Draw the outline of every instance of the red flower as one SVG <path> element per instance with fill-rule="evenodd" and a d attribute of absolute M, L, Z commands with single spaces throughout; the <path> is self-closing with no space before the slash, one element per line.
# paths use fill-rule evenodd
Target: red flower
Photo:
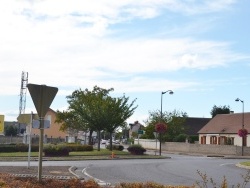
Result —
<path fill-rule="evenodd" d="M 166 132 L 167 128 L 167 125 L 164 123 L 157 123 L 155 126 L 155 128 L 156 132 L 161 133 L 162 133 Z"/>
<path fill-rule="evenodd" d="M 241 137 L 246 137 L 248 133 L 247 129 L 243 128 L 238 130 L 238 135 Z"/>

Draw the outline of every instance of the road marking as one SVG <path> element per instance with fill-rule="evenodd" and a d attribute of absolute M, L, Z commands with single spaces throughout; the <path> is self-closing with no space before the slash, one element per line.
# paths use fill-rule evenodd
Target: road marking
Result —
<path fill-rule="evenodd" d="M 99 179 L 92 176 L 88 174 L 86 170 L 87 170 L 88 167 L 87 167 L 83 169 L 82 172 L 82 173 L 91 179 L 94 179 L 98 184 L 102 186 L 105 185 L 109 185 L 110 187 L 111 183 L 108 183 Z"/>
<path fill-rule="evenodd" d="M 221 164 L 218 166 L 223 166 L 235 164 L 236 163 L 223 163 L 225 164 Z"/>

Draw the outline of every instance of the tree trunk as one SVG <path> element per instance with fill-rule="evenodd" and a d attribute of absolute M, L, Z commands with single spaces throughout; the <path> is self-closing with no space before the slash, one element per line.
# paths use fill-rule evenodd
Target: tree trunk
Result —
<path fill-rule="evenodd" d="M 92 145 L 92 136 L 93 130 L 90 130 L 89 133 L 89 145 Z"/>
<path fill-rule="evenodd" d="M 110 134 L 110 151 L 112 151 L 112 131 Z"/>
<path fill-rule="evenodd" d="M 97 139 L 98 137 L 98 151 L 100 151 L 100 142 L 101 138 L 100 140 L 101 135 L 100 134 L 100 130 L 97 131 L 97 137 L 98 135 Z"/>

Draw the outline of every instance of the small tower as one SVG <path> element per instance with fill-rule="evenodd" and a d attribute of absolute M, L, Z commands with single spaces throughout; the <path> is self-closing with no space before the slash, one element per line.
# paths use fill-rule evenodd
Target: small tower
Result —
<path fill-rule="evenodd" d="M 21 77 L 21 85 L 20 94 L 19 109 L 19 115 L 22 114 L 26 113 L 25 112 L 26 102 L 26 93 L 28 81 L 28 72 L 24 72 L 23 70 Z"/>
<path fill-rule="evenodd" d="M 24 72 L 23 70 L 21 77 L 21 84 L 20 93 L 19 110 L 19 115 L 23 114 L 25 113 L 26 101 L 26 93 L 28 81 L 28 72 Z M 25 132 L 25 127 L 22 127 L 24 126 L 20 124 L 22 123 L 18 123 L 18 134 L 23 134 L 24 130 Z"/>

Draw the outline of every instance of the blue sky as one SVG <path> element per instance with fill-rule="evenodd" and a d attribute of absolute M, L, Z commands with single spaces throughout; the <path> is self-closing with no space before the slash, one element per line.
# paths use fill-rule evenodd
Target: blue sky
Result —
<path fill-rule="evenodd" d="M 249 39 L 250 27 L 250 1 L 246 0 L 153 0 L 138 1 L 126 0 L 121 1 L 113 0 L 73 0 L 69 1 L 63 0 L 0 0 L 0 22 L 1 26 L 0 35 L 0 60 L 1 64 L 0 75 L 0 114 L 5 115 L 5 121 L 15 121 L 19 111 L 19 100 L 22 70 L 29 73 L 28 83 L 45 84 L 49 86 L 58 87 L 59 91 L 50 107 L 55 110 L 62 110 L 67 108 L 66 96 L 71 94 L 75 89 L 91 89 L 96 85 L 103 88 L 114 88 L 113 96 L 122 96 L 124 92 L 131 100 L 137 98 L 136 104 L 138 107 L 128 123 L 138 120 L 142 122 L 147 119 L 149 111 L 160 110 L 161 98 L 161 91 L 174 90 L 174 95 L 163 94 L 163 111 L 179 110 L 187 113 L 189 117 L 211 117 L 210 112 L 214 105 L 220 106 L 229 105 L 232 111 L 242 113 L 242 104 L 234 101 L 238 97 L 244 101 L 245 113 L 250 111 L 249 85 L 250 57 Z M 36 112 L 28 90 L 27 90 L 25 113 Z"/>

